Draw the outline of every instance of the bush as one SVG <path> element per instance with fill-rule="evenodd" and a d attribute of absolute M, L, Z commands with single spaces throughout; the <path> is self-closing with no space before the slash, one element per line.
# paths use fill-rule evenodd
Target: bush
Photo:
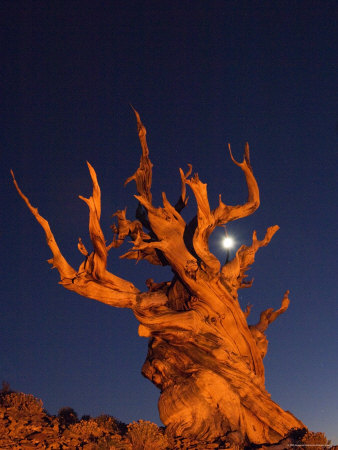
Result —
<path fill-rule="evenodd" d="M 324 433 L 320 432 L 314 432 L 308 431 L 303 437 L 301 441 L 301 444 L 305 444 L 305 448 L 308 450 L 320 450 L 320 448 L 326 448 L 324 447 L 320 447 L 320 445 L 326 446 L 326 447 L 331 443 L 327 439 Z"/>
<path fill-rule="evenodd" d="M 96 442 L 98 438 L 103 436 L 104 432 L 93 419 L 87 421 L 83 421 L 69 425 L 68 429 L 65 433 L 65 436 L 76 437 L 82 438 L 81 440 L 89 442 Z"/>
<path fill-rule="evenodd" d="M 89 415 L 84 415 L 81 417 L 81 421 L 89 421 L 91 418 L 91 416 Z"/>
<path fill-rule="evenodd" d="M 58 417 L 60 425 L 61 425 L 67 428 L 69 426 L 78 422 L 78 418 L 77 414 L 72 407 L 62 407 L 58 412 Z"/>
<path fill-rule="evenodd" d="M 157 425 L 151 422 L 147 421 L 140 420 L 137 422 L 133 422 L 127 426 L 127 436 L 132 444 L 133 450 L 165 450 L 168 446 L 168 441 L 166 437 L 162 432 Z"/>
<path fill-rule="evenodd" d="M 43 406 L 42 401 L 36 398 L 32 395 L 18 392 L 19 393 L 12 393 L 2 394 L 0 397 L 0 406 L 9 409 L 15 410 L 17 413 L 25 415 L 43 415 Z"/>
<path fill-rule="evenodd" d="M 300 429 L 292 429 L 289 434 L 289 436 L 292 440 L 293 444 L 296 444 L 300 449 L 313 450 L 318 450 L 323 449 L 328 447 L 330 443 L 327 439 L 324 433 L 318 432 L 313 432 L 309 431 L 305 428 Z"/>
<path fill-rule="evenodd" d="M 124 434 L 127 432 L 127 428 L 126 424 L 111 416 L 104 414 L 101 415 L 94 419 L 100 427 L 101 428 L 110 433 Z"/>
<path fill-rule="evenodd" d="M 129 441 L 117 434 L 114 435 L 106 436 L 98 441 L 96 450 L 134 450 L 134 448 Z"/>

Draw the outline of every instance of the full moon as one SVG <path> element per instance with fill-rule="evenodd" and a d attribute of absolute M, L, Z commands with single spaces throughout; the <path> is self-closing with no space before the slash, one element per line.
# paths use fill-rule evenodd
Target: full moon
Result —
<path fill-rule="evenodd" d="M 233 238 L 232 238 L 228 236 L 223 239 L 223 246 L 228 249 L 230 249 L 232 246 L 233 248 L 234 242 Z"/>

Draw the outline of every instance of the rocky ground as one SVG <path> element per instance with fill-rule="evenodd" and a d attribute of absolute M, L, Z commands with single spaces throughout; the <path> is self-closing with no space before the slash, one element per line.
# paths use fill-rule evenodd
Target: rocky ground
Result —
<path fill-rule="evenodd" d="M 306 433 L 299 430 L 291 436 L 274 446 L 249 446 L 245 447 L 231 443 L 225 437 L 214 442 L 206 442 L 194 441 L 182 438 L 170 439 L 165 435 L 165 431 L 153 423 L 141 420 L 127 425 L 108 415 L 102 415 L 96 418 L 84 417 L 79 421 L 73 408 L 64 408 L 60 410 L 58 416 L 52 416 L 43 409 L 42 401 L 31 395 L 11 391 L 8 387 L 0 392 L 0 450 L 26 450 L 33 449 L 64 450 L 68 449 L 105 450 L 119 449 L 124 450 L 183 450 L 194 449 L 198 450 L 215 449 L 225 449 L 248 450 L 258 448 L 262 450 L 284 450 L 292 448 L 307 450 L 312 449 L 333 449 L 338 450 L 338 446 L 330 447 L 323 433 Z"/>

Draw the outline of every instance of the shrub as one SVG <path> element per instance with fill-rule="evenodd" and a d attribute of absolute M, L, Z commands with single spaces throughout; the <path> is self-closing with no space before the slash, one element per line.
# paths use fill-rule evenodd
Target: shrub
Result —
<path fill-rule="evenodd" d="M 305 448 L 308 450 L 320 450 L 320 445 L 323 445 L 322 449 L 323 448 L 327 447 L 330 443 L 327 439 L 324 433 L 320 432 L 314 432 L 308 431 L 303 437 L 301 441 L 301 444 L 305 444 Z"/>
<path fill-rule="evenodd" d="M 323 449 L 328 447 L 330 443 L 327 439 L 324 433 L 318 432 L 313 432 L 309 431 L 305 428 L 300 429 L 292 429 L 289 434 L 289 436 L 292 440 L 293 444 L 295 444 L 301 449 L 303 448 L 307 450 L 318 450 Z M 301 446 L 304 445 L 304 447 Z"/>
<path fill-rule="evenodd" d="M 82 415 L 81 419 L 79 420 L 83 421 L 87 421 L 91 419 L 91 416 L 89 415 Z"/>
<path fill-rule="evenodd" d="M 126 424 L 125 424 L 114 417 L 104 414 L 101 415 L 94 419 L 100 427 L 101 428 L 105 430 L 107 432 L 112 433 L 125 434 L 127 430 L 127 428 Z"/>
<path fill-rule="evenodd" d="M 165 450 L 168 446 L 168 441 L 165 435 L 161 431 L 157 425 L 151 422 L 147 421 L 140 420 L 137 422 L 133 422 L 127 426 L 127 435 L 129 439 L 132 444 L 133 450 Z"/>
<path fill-rule="evenodd" d="M 61 425 L 67 428 L 67 427 L 78 422 L 78 418 L 77 414 L 72 407 L 62 407 L 58 412 L 58 417 L 60 424 Z"/>
<path fill-rule="evenodd" d="M 98 441 L 96 450 L 133 450 L 134 448 L 129 441 L 117 434 L 114 435 L 106 436 Z"/>
<path fill-rule="evenodd" d="M 9 393 L 5 395 L 0 395 L 0 406 L 8 409 L 12 409 L 21 414 L 28 415 L 43 415 L 43 406 L 42 401 L 36 398 L 32 395 L 18 392 L 19 393 Z"/>
<path fill-rule="evenodd" d="M 83 421 L 69 425 L 68 429 L 65 433 L 65 436 L 72 436 L 81 438 L 81 440 L 89 442 L 96 442 L 98 438 L 104 435 L 104 432 L 93 419 L 87 421 Z"/>

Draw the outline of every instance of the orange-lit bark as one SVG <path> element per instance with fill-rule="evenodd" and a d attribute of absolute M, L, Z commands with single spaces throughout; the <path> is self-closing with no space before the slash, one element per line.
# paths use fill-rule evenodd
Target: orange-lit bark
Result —
<path fill-rule="evenodd" d="M 273 402 L 265 388 L 263 359 L 267 350 L 266 328 L 289 306 L 288 290 L 284 296 L 281 308 L 275 311 L 271 308 L 262 312 L 259 323 L 249 327 L 247 320 L 251 305 L 243 312 L 238 301 L 238 289 L 252 286 L 244 280 L 259 248 L 267 245 L 279 226 L 269 227 L 263 240 L 258 240 L 254 231 L 251 246 L 241 246 L 233 259 L 222 265 L 210 251 L 208 241 L 210 235 L 216 227 L 252 214 L 259 206 L 259 192 L 249 159 L 249 147 L 246 143 L 243 163 L 235 161 L 229 148 L 232 161 L 243 171 L 248 188 L 248 201 L 242 205 L 226 206 L 220 198 L 217 209 L 210 210 L 206 184 L 200 181 L 197 174 L 191 177 L 192 166 L 186 174 L 180 169 L 182 184 L 180 198 L 174 207 L 162 193 L 163 207 L 155 207 L 152 202 L 151 188 L 152 170 L 146 138 L 146 130 L 135 110 L 142 153 L 139 169 L 126 182 L 135 181 L 138 193 L 135 197 L 139 203 L 134 222 L 127 219 L 125 210 L 116 211 L 117 224 L 112 226 L 114 234 L 112 242 L 107 245 L 100 224 L 101 209 L 100 190 L 95 171 L 88 162 L 93 188 L 92 196 L 88 199 L 80 197 L 89 207 L 89 233 L 94 251 L 88 253 L 80 238 L 78 248 L 85 258 L 77 271 L 71 267 L 62 255 L 47 222 L 30 203 L 19 187 L 13 175 L 16 189 L 44 230 L 53 258 L 49 261 L 60 273 L 61 283 L 65 288 L 115 307 L 131 308 L 140 323 L 139 335 L 149 338 L 148 356 L 141 372 L 161 389 L 159 408 L 161 419 L 171 433 L 200 439 L 212 439 L 226 435 L 235 442 L 268 443 L 277 442 L 293 428 L 303 427 L 302 422 Z M 142 293 L 131 283 L 107 271 L 107 257 L 110 250 L 122 245 L 126 238 L 134 243 L 132 249 L 122 256 L 126 259 L 145 260 L 156 265 L 170 265 L 175 275 L 171 282 L 155 283 L 151 279 L 147 280 L 148 291 Z M 186 185 L 191 188 L 197 203 L 197 217 L 187 224 L 179 212 L 187 205 Z"/>

